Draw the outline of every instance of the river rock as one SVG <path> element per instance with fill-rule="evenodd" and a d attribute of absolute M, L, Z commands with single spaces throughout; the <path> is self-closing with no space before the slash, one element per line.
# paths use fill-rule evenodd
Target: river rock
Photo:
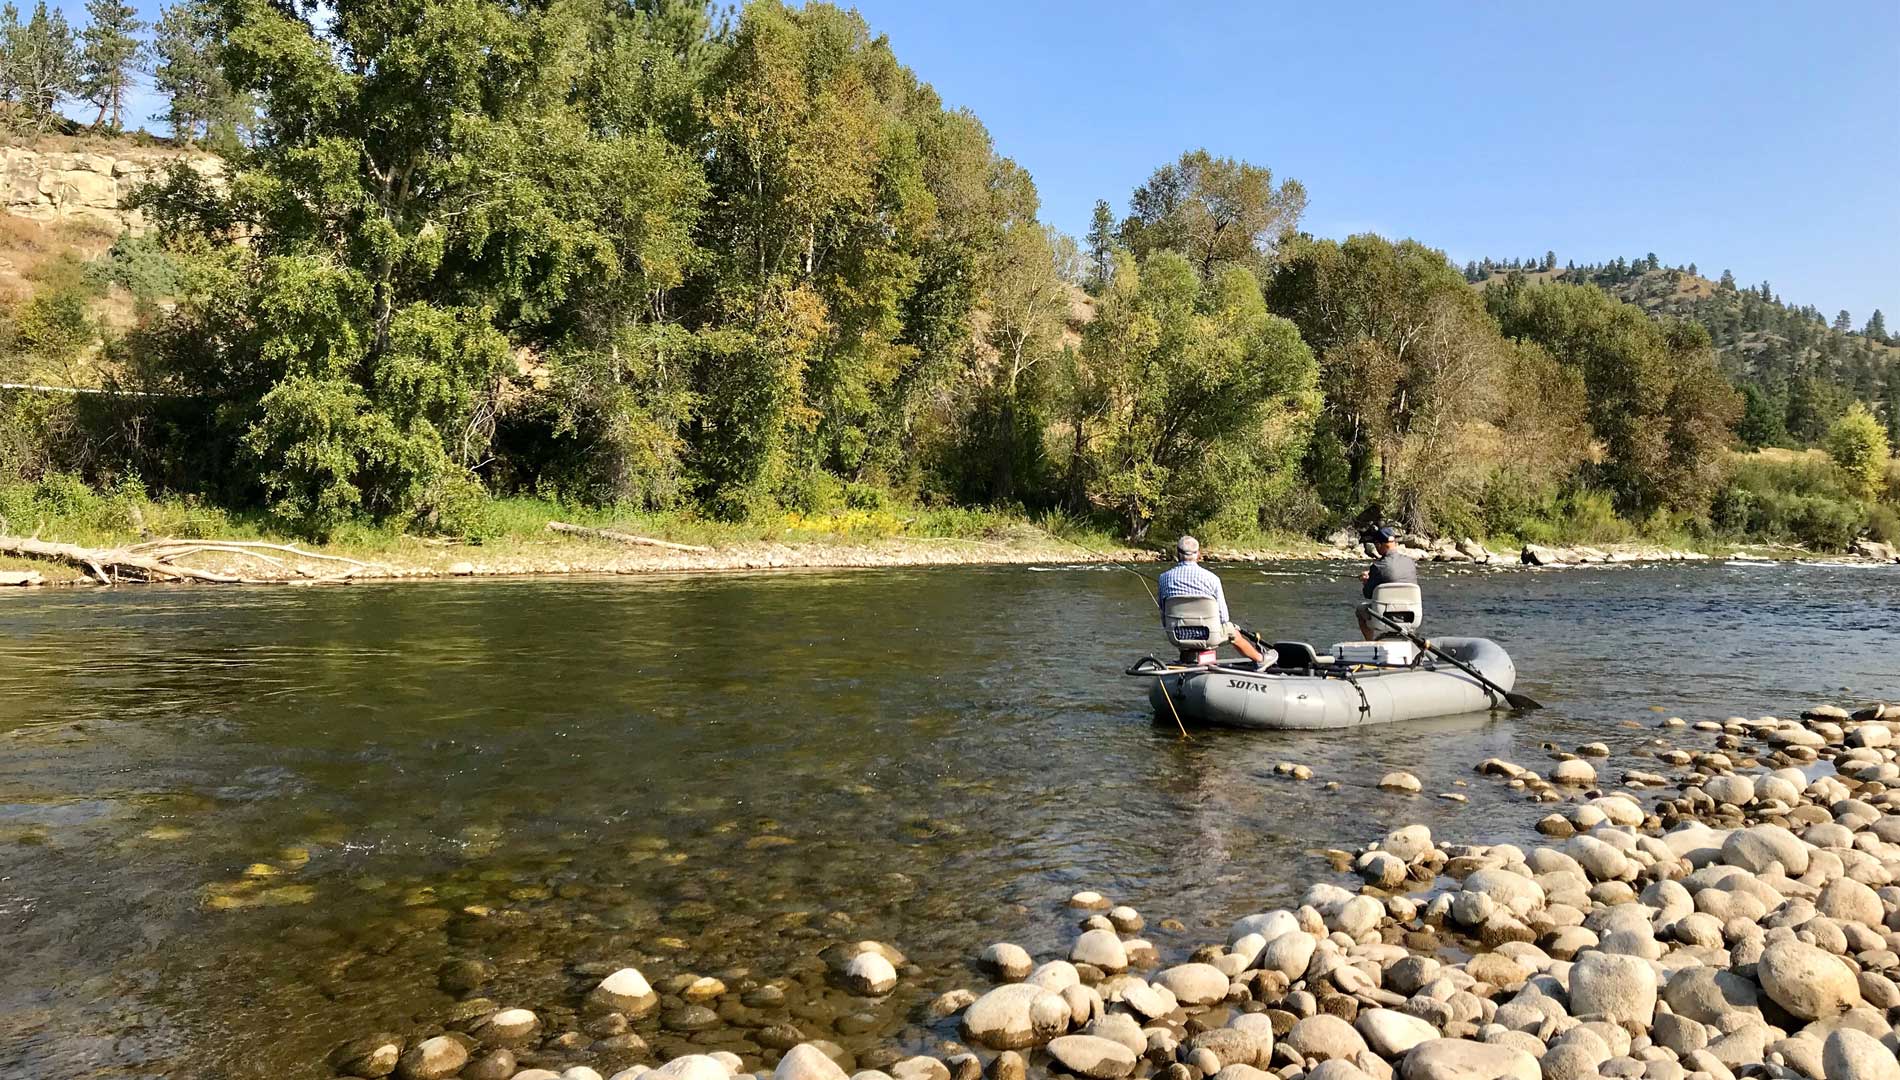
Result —
<path fill-rule="evenodd" d="M 1721 862 L 1754 873 L 1764 873 L 1777 864 L 1790 876 L 1799 876 L 1807 870 L 1809 857 L 1807 845 L 1785 828 L 1765 824 L 1738 830 L 1730 834 L 1721 846 Z"/>
<path fill-rule="evenodd" d="M 1434 850 L 1431 832 L 1427 826 L 1420 824 L 1406 826 L 1388 833 L 1381 844 L 1382 848 L 1408 863 L 1418 862 Z"/>
<path fill-rule="evenodd" d="M 1023 983 L 1003 986 L 984 994 L 963 1012 L 962 1027 L 968 1037 L 992 1049 L 1020 1049 L 1041 1044 L 1065 1031 L 1072 1017 L 1071 1006 L 1058 994 L 1032 984 Z"/>
<path fill-rule="evenodd" d="M 1119 1042 L 1106 1038 L 1089 1035 L 1067 1035 L 1052 1040 L 1046 1048 L 1051 1058 L 1069 1072 L 1096 1080 L 1115 1080 L 1133 1073 L 1138 1059 L 1133 1050 Z"/>
<path fill-rule="evenodd" d="M 779 1068 L 771 1070 L 771 1080 L 845 1080 L 845 1071 L 813 1042 L 801 1042 L 779 1059 Z"/>
<path fill-rule="evenodd" d="M 1230 946 L 1249 934 L 1257 934 L 1266 942 L 1270 942 L 1279 936 L 1300 929 L 1299 919 L 1295 913 L 1283 909 L 1251 915 L 1239 919 L 1230 930 L 1229 941 Z"/>
<path fill-rule="evenodd" d="M 1400 1069 L 1403 1080 L 1542 1080 L 1538 1059 L 1526 1052 L 1503 1044 L 1471 1042 L 1463 1039 L 1441 1038 L 1419 1044 L 1405 1056 Z"/>
<path fill-rule="evenodd" d="M 1816 908 L 1820 914 L 1839 921 L 1849 921 L 1878 929 L 1883 926 L 1885 911 L 1879 896 L 1867 884 L 1843 876 L 1831 882 L 1822 889 L 1815 902 Z"/>
<path fill-rule="evenodd" d="M 468 1061 L 468 1050 L 461 1042 L 447 1036 L 436 1036 L 416 1044 L 400 1057 L 395 1074 L 402 1080 L 446 1080 L 461 1071 Z"/>
<path fill-rule="evenodd" d="M 1649 963 L 1636 957 L 1599 952 L 1587 952 L 1578 957 L 1570 971 L 1569 1011 L 1575 1017 L 1599 1016 L 1619 1024 L 1634 1024 L 1646 1029 L 1652 1023 L 1658 995 L 1654 970 Z"/>
<path fill-rule="evenodd" d="M 1085 963 L 1093 966 L 1108 974 L 1116 974 L 1126 970 L 1129 962 L 1123 942 L 1114 930 L 1094 929 L 1079 935 L 1072 948 L 1070 959 L 1078 964 Z"/>
<path fill-rule="evenodd" d="M 1364 852 L 1355 862 L 1354 870 L 1368 883 L 1381 888 L 1392 889 L 1402 884 L 1406 879 L 1408 871 L 1407 862 L 1391 853 L 1380 849 Z"/>
<path fill-rule="evenodd" d="M 1167 969 L 1156 975 L 1154 982 L 1172 993 L 1179 1002 L 1189 1005 L 1209 1005 L 1225 999 L 1229 986 L 1229 977 L 1218 968 L 1206 963 L 1189 963 Z"/>
<path fill-rule="evenodd" d="M 732 1073 L 725 1063 L 712 1056 L 703 1054 L 691 1054 L 676 1058 L 644 1075 L 653 1080 L 731 1080 Z"/>
<path fill-rule="evenodd" d="M 514 1080 L 518 1075 L 518 1062 L 514 1052 L 503 1047 L 490 1051 L 468 1064 L 459 1075 L 462 1080 Z"/>
<path fill-rule="evenodd" d="M 1863 1032 L 1849 1028 L 1840 1028 L 1829 1034 L 1824 1045 L 1822 1055 L 1824 1073 L 1828 1080 L 1900 1080 L 1900 1062 L 1881 1041 Z"/>
<path fill-rule="evenodd" d="M 1269 941 L 1256 962 L 1258 967 L 1283 974 L 1290 980 L 1297 980 L 1304 975 L 1317 948 L 1316 939 L 1303 931 L 1296 930 Z"/>
<path fill-rule="evenodd" d="M 1423 1019 L 1390 1009 L 1377 1008 L 1361 1011 L 1353 1027 L 1363 1038 L 1372 1051 L 1386 1058 L 1397 1058 L 1423 1042 L 1441 1037 L 1439 1030 Z"/>
<path fill-rule="evenodd" d="M 843 971 L 843 982 L 855 994 L 869 996 L 879 996 L 889 993 L 897 984 L 897 973 L 893 964 L 878 952 L 860 952 L 848 961 Z"/>
<path fill-rule="evenodd" d="M 593 1002 L 637 1019 L 652 1011 L 658 1002 L 658 996 L 641 973 L 635 968 L 622 968 L 605 977 L 589 995 Z"/>
<path fill-rule="evenodd" d="M 1294 1024 L 1283 1040 L 1284 1044 L 1304 1057 L 1322 1060 L 1337 1058 L 1348 1059 L 1368 1048 L 1365 1039 L 1345 1020 L 1328 1013 L 1322 1013 L 1299 1020 Z"/>
<path fill-rule="evenodd" d="M 1749 979 L 1709 966 L 1682 969 L 1668 978 L 1668 984 L 1663 989 L 1663 999 L 1675 1015 L 1701 1023 L 1717 1023 L 1726 1013 L 1747 1013 L 1757 1018 L 1761 1013 L 1761 993 Z"/>
<path fill-rule="evenodd" d="M 1138 1056 L 1146 1052 L 1148 1042 L 1139 1022 L 1133 1017 L 1124 1013 L 1113 1013 L 1098 1017 L 1084 1028 L 1082 1034 L 1108 1039 L 1124 1045 L 1134 1054 Z"/>
<path fill-rule="evenodd" d="M 1418 778 L 1409 772 L 1401 771 L 1394 771 L 1383 775 L 1378 782 L 1378 787 L 1385 790 L 1409 793 L 1416 793 L 1422 790 L 1422 783 Z"/>
<path fill-rule="evenodd" d="M 1551 771 L 1550 776 L 1551 781 L 1558 784 L 1582 787 L 1587 787 L 1596 784 L 1596 771 L 1590 763 L 1578 758 L 1559 761 Z"/>
<path fill-rule="evenodd" d="M 915 1055 L 898 1061 L 889 1067 L 889 1076 L 894 1080 L 951 1080 L 952 1076 L 950 1068 L 942 1061 L 927 1055 Z"/>
<path fill-rule="evenodd" d="M 485 1043 L 498 1046 L 517 1047 L 529 1040 L 540 1027 L 540 1020 L 531 1010 L 518 1008 L 508 1008 L 495 1013 L 473 1031 Z"/>
<path fill-rule="evenodd" d="M 1485 868 L 1468 875 L 1463 882 L 1463 890 L 1489 896 L 1495 903 L 1520 917 L 1545 904 L 1544 890 L 1531 878 L 1499 868 Z"/>
<path fill-rule="evenodd" d="M 1385 913 L 1385 906 L 1375 897 L 1362 895 L 1354 897 L 1341 906 L 1328 921 L 1330 927 L 1357 939 L 1376 926 Z"/>
<path fill-rule="evenodd" d="M 1704 792 L 1720 804 L 1732 804 L 1736 806 L 1746 806 L 1756 797 L 1754 781 L 1747 776 L 1728 774 L 1715 776 L 1702 785 Z"/>
<path fill-rule="evenodd" d="M 1035 967 L 1033 959 L 1028 952 L 1018 945 L 1007 943 L 996 943 L 987 947 L 981 954 L 983 964 L 1005 980 L 1020 980 L 1027 977 Z"/>
<path fill-rule="evenodd" d="M 1756 966 L 1757 977 L 1767 995 L 1791 1015 L 1807 1020 L 1830 1018 L 1861 1003 L 1857 977 L 1842 961 L 1818 948 L 1795 939 L 1784 939 L 1768 945 Z"/>
<path fill-rule="evenodd" d="M 1053 993 L 1059 993 L 1069 987 L 1081 984 L 1080 974 L 1074 964 L 1063 960 L 1053 960 L 1038 966 L 1026 979 L 1026 984 L 1038 986 Z"/>
<path fill-rule="evenodd" d="M 1144 981 L 1135 981 L 1121 987 L 1119 992 L 1123 1003 L 1140 1016 L 1151 1021 L 1168 1015 L 1176 1009 L 1179 1003 L 1173 994 L 1164 987 L 1150 984 Z"/>
<path fill-rule="evenodd" d="M 1192 1051 L 1206 1050 L 1212 1053 L 1220 1066 L 1235 1064 L 1261 1065 L 1270 1063 L 1272 1035 L 1270 1023 L 1264 1035 L 1264 1046 L 1261 1036 L 1256 1033 L 1231 1027 L 1211 1029 L 1194 1035 L 1185 1044 Z"/>
<path fill-rule="evenodd" d="M 343 1044 L 329 1055 L 328 1062 L 339 1074 L 369 1080 L 380 1080 L 395 1071 L 403 1049 L 402 1036 L 386 1033 L 379 1033 Z"/>

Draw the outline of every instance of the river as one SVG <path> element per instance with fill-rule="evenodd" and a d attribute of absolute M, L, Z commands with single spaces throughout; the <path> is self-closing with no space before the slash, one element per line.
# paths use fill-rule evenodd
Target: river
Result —
<path fill-rule="evenodd" d="M 1099 567 L 991 568 L 275 588 L 17 591 L 0 599 L 0 1076 L 284 1078 L 329 1076 L 321 1056 L 343 1038 L 439 1021 L 454 1001 L 437 976 L 453 960 L 483 964 L 486 997 L 554 1012 L 577 1005 L 591 963 L 791 982 L 802 1027 L 850 1046 L 947 1034 L 916 1026 L 914 1004 L 939 988 L 980 985 L 967 962 L 988 941 L 1012 940 L 1046 954 L 1072 934 L 1069 893 L 1091 887 L 1142 909 L 1165 956 L 1332 873 L 1316 849 L 1358 844 L 1416 820 L 1455 840 L 1525 840 L 1546 809 L 1470 769 L 1488 755 L 1544 767 L 1542 744 L 1610 743 L 1606 777 L 1621 775 L 1660 718 L 1789 712 L 1821 700 L 1900 699 L 1900 567 L 1666 565 L 1541 572 L 1427 573 L 1428 630 L 1497 637 L 1546 711 L 1321 734 L 1177 733 L 1155 725 L 1125 664 L 1162 646 L 1147 596 L 1127 573 Z M 1239 620 L 1324 644 L 1350 635 L 1355 565 L 1221 566 Z M 870 1010 L 824 989 L 814 954 L 831 941 L 889 940 L 921 967 L 893 1000 Z M 1398 767 L 1422 777 L 1424 797 L 1377 791 L 1379 774 Z M 1312 782 L 1274 775 L 1280 761 L 1310 765 Z M 663 1054 L 684 1040 L 641 1029 Z M 744 1050 L 732 1032 L 697 1039 Z"/>

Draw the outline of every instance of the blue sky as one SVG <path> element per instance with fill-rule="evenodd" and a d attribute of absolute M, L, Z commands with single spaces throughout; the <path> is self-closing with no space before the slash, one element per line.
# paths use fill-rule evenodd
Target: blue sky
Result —
<path fill-rule="evenodd" d="M 1079 236 L 1097 197 L 1124 211 L 1128 192 L 1158 165 L 1195 146 L 1268 166 L 1308 187 L 1307 230 L 1334 237 L 1367 230 L 1426 241 L 1458 259 L 1556 254 L 1582 262 L 1655 252 L 1668 264 L 1693 262 L 1712 278 L 1727 266 L 1745 283 L 1767 280 L 1790 303 L 1851 310 L 1857 325 L 1878 305 L 1892 328 L 1900 299 L 1900 2 L 1728 3 L 1449 4 L 1077 3 L 1036 0 L 859 0 L 859 11 L 948 102 L 980 115 L 1001 149 L 1036 176 L 1047 220 Z"/>
<path fill-rule="evenodd" d="M 1711 277 L 1728 267 L 1746 284 L 1767 279 L 1788 302 L 1851 311 L 1858 325 L 1878 305 L 1895 324 L 1900 302 L 1900 2 L 1864 0 L 1831 3 L 1333 4 L 1051 2 L 1047 0 L 859 0 L 856 6 L 950 105 L 968 107 L 984 120 L 1001 148 L 1036 176 L 1048 221 L 1079 236 L 1098 197 L 1124 211 L 1127 193 L 1158 165 L 1195 146 L 1257 162 L 1308 187 L 1307 230 L 1334 237 L 1367 230 L 1424 240 L 1458 259 L 1542 255 L 1587 262 L 1654 251 L 1667 263 L 1694 263 Z M 143 118 L 160 107 L 147 95 L 132 110 Z M 148 19 L 158 6 L 138 0 Z"/>

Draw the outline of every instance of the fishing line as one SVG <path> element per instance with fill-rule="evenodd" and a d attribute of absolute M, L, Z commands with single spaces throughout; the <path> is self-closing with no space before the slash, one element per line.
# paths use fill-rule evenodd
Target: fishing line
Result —
<path fill-rule="evenodd" d="M 1161 609 L 1158 596 L 1143 574 L 1103 553 L 1071 539 L 1058 536 L 1045 528 L 1038 527 L 1045 535 L 1083 550 L 1107 564 L 1131 574 L 1141 582 L 1156 610 Z M 1166 685 L 1165 675 L 1156 679 L 1184 741 L 1194 741 L 1187 731 Z"/>

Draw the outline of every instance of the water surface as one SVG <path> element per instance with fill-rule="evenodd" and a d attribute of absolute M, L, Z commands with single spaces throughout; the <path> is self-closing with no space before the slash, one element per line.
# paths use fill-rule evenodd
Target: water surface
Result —
<path fill-rule="evenodd" d="M 484 995 L 543 1008 L 578 1003 L 577 961 L 635 962 L 651 975 L 747 969 L 746 979 L 812 978 L 818 948 L 873 936 L 900 945 L 925 971 L 851 1037 L 923 1039 L 906 1014 L 916 994 L 972 982 L 966 958 L 992 939 L 1052 950 L 1070 933 L 1060 902 L 1092 886 L 1189 930 L 1150 934 L 1164 949 L 1189 947 L 1235 916 L 1286 900 L 1328 870 L 1316 849 L 1361 844 L 1395 824 L 1421 820 L 1454 839 L 1523 839 L 1544 809 L 1470 772 L 1487 755 L 1543 764 L 1542 743 L 1610 742 L 1609 776 L 1655 764 L 1635 754 L 1662 713 L 1702 719 L 1794 710 L 1816 701 L 1900 697 L 1900 573 L 1893 568 L 1669 566 L 1427 576 L 1428 628 L 1497 637 L 1515 656 L 1523 690 L 1551 707 L 1519 718 L 1476 716 L 1342 734 L 1200 733 L 1190 742 L 1154 725 L 1127 662 L 1162 645 L 1146 595 L 1127 573 L 1099 568 L 961 568 L 650 579 L 475 581 L 314 589 L 43 591 L 0 598 L 0 1076 L 324 1077 L 321 1055 L 343 1037 L 437 1021 L 455 1000 L 437 984 L 444 962 L 472 958 L 494 966 Z M 1350 635 L 1356 565 L 1223 566 L 1236 617 L 1272 634 L 1324 644 Z M 1375 780 L 1392 767 L 1420 775 L 1426 798 L 1377 792 Z M 1308 784 L 1273 775 L 1281 760 L 1313 767 Z"/>

